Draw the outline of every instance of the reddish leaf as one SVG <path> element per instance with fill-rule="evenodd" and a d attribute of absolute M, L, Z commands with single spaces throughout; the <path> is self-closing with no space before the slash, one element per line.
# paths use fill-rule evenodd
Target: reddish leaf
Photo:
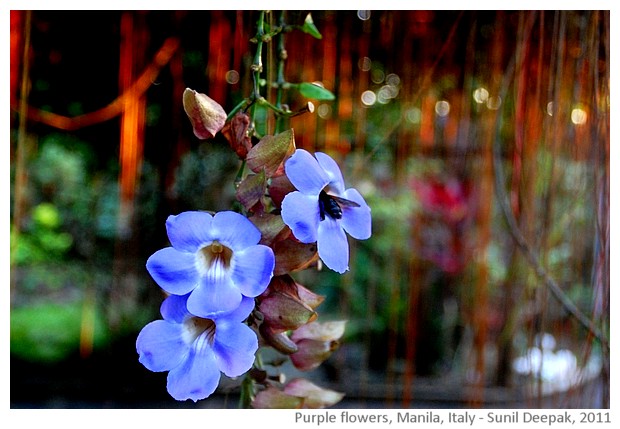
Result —
<path fill-rule="evenodd" d="M 253 172 L 258 172 L 264 169 L 267 177 L 271 177 L 284 174 L 284 169 L 283 165 L 284 161 L 294 153 L 295 148 L 294 134 L 292 128 L 274 136 L 270 135 L 265 136 L 247 153 L 247 165 Z"/>
<path fill-rule="evenodd" d="M 237 189 L 236 196 L 239 202 L 249 211 L 253 206 L 257 204 L 265 193 L 267 184 L 265 175 L 263 171 L 256 174 L 251 174 L 245 177 Z"/>
<path fill-rule="evenodd" d="M 276 207 L 280 208 L 282 201 L 287 194 L 296 190 L 296 189 L 285 174 L 272 178 L 269 187 L 269 194 L 273 202 Z"/>
<path fill-rule="evenodd" d="M 306 268 L 318 260 L 317 248 L 316 243 L 304 244 L 290 238 L 276 242 L 273 247 L 276 261 L 275 262 L 274 275 L 280 275 Z"/>
<path fill-rule="evenodd" d="M 276 215 L 268 213 L 261 212 L 249 218 L 253 223 L 261 232 L 261 239 L 260 244 L 271 246 L 274 242 L 282 240 L 290 235 L 290 229 L 284 223 L 280 215 Z"/>
<path fill-rule="evenodd" d="M 251 143 L 251 139 L 247 132 L 250 124 L 250 118 L 247 114 L 240 112 L 235 115 L 224 127 L 221 131 L 228 141 L 230 146 L 241 159 L 245 159 L 249 151 L 252 147 Z"/>

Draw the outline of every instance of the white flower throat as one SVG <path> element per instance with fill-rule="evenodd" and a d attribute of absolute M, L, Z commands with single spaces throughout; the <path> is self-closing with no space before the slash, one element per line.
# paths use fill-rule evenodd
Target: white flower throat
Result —
<path fill-rule="evenodd" d="M 222 245 L 219 241 L 216 240 L 208 245 L 201 248 L 196 255 L 196 263 L 198 272 L 202 276 L 206 276 L 210 279 L 216 281 L 226 275 L 232 261 L 233 251 L 226 246 Z"/>

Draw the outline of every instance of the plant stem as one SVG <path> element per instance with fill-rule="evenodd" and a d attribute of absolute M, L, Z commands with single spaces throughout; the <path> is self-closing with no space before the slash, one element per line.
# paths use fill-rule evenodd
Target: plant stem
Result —
<path fill-rule="evenodd" d="M 284 90 L 284 86 L 286 83 L 284 76 L 284 69 L 287 56 L 287 52 L 285 48 L 285 37 L 284 32 L 280 32 L 277 37 L 278 62 L 276 82 L 277 86 L 276 95 L 276 101 L 275 106 L 279 109 L 281 109 Z M 286 125 L 285 115 L 277 115 L 276 124 L 276 133 L 282 132 Z M 285 11 L 280 11 L 278 20 L 279 28 L 285 28 Z"/>
<path fill-rule="evenodd" d="M 265 34 L 264 31 L 264 27 L 265 11 L 260 11 L 258 20 L 257 25 L 257 30 L 255 38 L 257 45 L 253 63 L 251 67 L 253 74 L 253 100 L 258 100 L 261 96 L 259 87 L 259 83 L 260 75 L 263 71 L 262 60 L 262 49 L 264 40 L 263 38 Z"/>
<path fill-rule="evenodd" d="M 243 408 L 246 409 L 250 408 L 255 395 L 254 392 L 254 383 L 252 378 L 248 373 L 244 378 L 241 385 L 241 389 L 239 403 L 239 408 Z"/>
<path fill-rule="evenodd" d="M 226 120 L 227 122 L 233 118 L 236 114 L 236 113 L 250 105 L 252 103 L 252 99 L 249 97 L 243 100 L 234 107 L 228 114 Z"/>

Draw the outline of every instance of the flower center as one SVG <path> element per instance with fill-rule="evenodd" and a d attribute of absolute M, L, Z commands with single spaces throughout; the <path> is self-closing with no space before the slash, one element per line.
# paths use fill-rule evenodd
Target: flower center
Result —
<path fill-rule="evenodd" d="M 188 339 L 190 343 L 194 342 L 196 339 L 204 333 L 206 333 L 206 339 L 210 345 L 212 344 L 214 339 L 216 329 L 216 325 L 214 321 L 210 319 L 203 318 L 197 317 L 192 317 L 185 320 L 185 326 L 187 330 Z"/>
<path fill-rule="evenodd" d="M 233 252 L 231 249 L 223 245 L 218 241 L 213 241 L 212 243 L 200 249 L 197 254 L 198 269 L 201 275 L 206 275 L 219 273 L 223 270 L 227 270 L 230 266 L 232 258 Z"/>

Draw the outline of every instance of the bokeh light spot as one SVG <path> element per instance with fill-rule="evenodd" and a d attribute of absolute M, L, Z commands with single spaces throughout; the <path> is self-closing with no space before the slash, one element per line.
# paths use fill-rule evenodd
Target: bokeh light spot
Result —
<path fill-rule="evenodd" d="M 417 124 L 421 123 L 422 113 L 420 109 L 416 107 L 413 107 L 406 110 L 405 115 L 405 119 L 409 122 L 413 124 Z"/>
<path fill-rule="evenodd" d="M 473 93 L 473 97 L 476 103 L 481 104 L 486 103 L 489 97 L 489 91 L 482 87 L 479 88 L 475 89 Z"/>
<path fill-rule="evenodd" d="M 486 103 L 487 108 L 491 110 L 498 110 L 500 107 L 502 102 L 501 97 L 497 96 L 491 96 L 493 97 L 489 97 Z"/>
<path fill-rule="evenodd" d="M 571 115 L 571 121 L 576 125 L 582 125 L 586 123 L 587 121 L 587 114 L 585 110 L 581 108 L 577 107 L 572 110 Z"/>
<path fill-rule="evenodd" d="M 331 117 L 332 113 L 332 109 L 330 105 L 328 104 L 320 104 L 318 107 L 317 112 L 318 116 L 323 119 L 328 119 Z"/>
<path fill-rule="evenodd" d="M 357 15 L 360 20 L 365 20 L 363 21 L 370 19 L 371 15 L 371 11 L 369 10 L 358 10 L 357 13 Z"/>
<path fill-rule="evenodd" d="M 225 77 L 227 83 L 230 84 L 235 84 L 239 82 L 239 73 L 235 70 L 230 70 L 226 72 Z"/>
<path fill-rule="evenodd" d="M 358 64 L 359 69 L 366 72 L 369 71 L 370 71 L 372 63 L 371 59 L 368 57 L 363 57 L 359 59 Z"/>
<path fill-rule="evenodd" d="M 368 91 L 364 91 L 361 95 L 361 102 L 362 102 L 364 106 L 370 106 L 374 105 L 377 100 L 377 98 L 376 94 L 372 91 L 370 90 L 366 90 Z"/>
<path fill-rule="evenodd" d="M 443 117 L 444 117 L 448 115 L 450 111 L 450 105 L 447 101 L 443 100 L 439 100 L 435 105 L 435 111 L 438 116 Z"/>

